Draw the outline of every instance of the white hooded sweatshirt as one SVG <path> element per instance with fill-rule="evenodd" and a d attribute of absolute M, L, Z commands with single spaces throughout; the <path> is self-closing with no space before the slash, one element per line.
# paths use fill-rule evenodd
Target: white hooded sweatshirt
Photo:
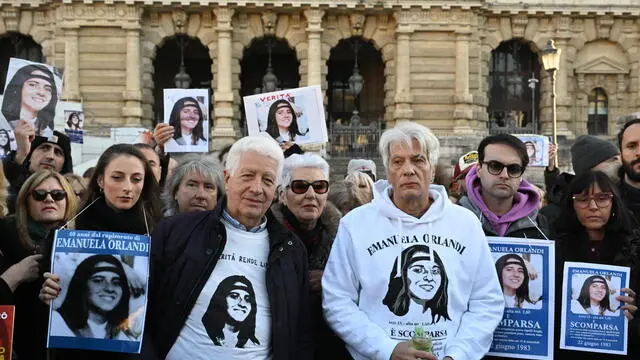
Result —
<path fill-rule="evenodd" d="M 495 329 L 503 316 L 504 300 L 489 247 L 480 223 L 473 213 L 449 202 L 444 186 L 430 185 L 429 192 L 433 203 L 420 219 L 405 213 L 395 206 L 389 196 L 391 187 L 384 183 L 376 182 L 378 194 L 371 203 L 352 210 L 341 221 L 322 280 L 324 314 L 329 325 L 346 343 L 349 351 L 355 360 L 389 360 L 397 343 L 411 339 L 417 327 L 421 327 L 431 335 L 434 345 L 433 352 L 440 359 L 449 356 L 456 360 L 481 359 L 489 349 Z"/>

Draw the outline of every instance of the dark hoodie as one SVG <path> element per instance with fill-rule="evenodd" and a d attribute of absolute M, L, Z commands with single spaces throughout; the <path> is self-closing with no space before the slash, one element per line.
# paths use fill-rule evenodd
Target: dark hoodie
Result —
<path fill-rule="evenodd" d="M 32 173 L 30 169 L 30 162 L 33 152 L 41 145 L 45 143 L 51 143 L 59 146 L 62 148 L 65 160 L 60 173 L 64 174 L 73 172 L 73 166 L 70 141 L 68 136 L 58 131 L 54 131 L 51 137 L 36 136 L 32 142 L 29 153 L 22 164 L 16 163 L 15 159 L 16 153 L 12 152 L 3 159 L 3 164 L 5 175 L 10 184 L 9 189 L 9 195 L 7 200 L 7 204 L 9 208 L 9 214 L 15 213 L 15 202 L 19 191 L 24 183 Z"/>

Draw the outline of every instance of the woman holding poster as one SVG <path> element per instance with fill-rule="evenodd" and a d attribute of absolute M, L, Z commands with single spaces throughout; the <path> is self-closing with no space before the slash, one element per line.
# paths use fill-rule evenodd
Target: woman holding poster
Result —
<path fill-rule="evenodd" d="M 269 109 L 267 120 L 267 128 L 266 132 L 280 143 L 289 142 L 295 142 L 297 136 L 303 136 L 308 133 L 309 129 L 304 132 L 300 132 L 297 120 L 299 115 L 289 101 L 281 99 L 272 103 Z"/>
<path fill-rule="evenodd" d="M 530 298 L 529 291 L 529 273 L 524 260 L 520 255 L 514 254 L 506 254 L 499 258 L 495 265 L 501 287 L 502 287 L 505 300 L 505 307 L 525 309 L 541 309 L 542 305 L 541 298 L 534 301 Z"/>
<path fill-rule="evenodd" d="M 108 148 L 99 159 L 89 185 L 82 210 L 76 219 L 76 229 L 136 234 L 150 234 L 161 215 L 158 197 L 159 189 L 150 167 L 143 154 L 131 144 L 117 144 Z M 90 359 L 94 360 L 107 359 L 111 360 L 124 358 L 124 354 L 120 355 L 99 351 L 58 349 L 57 354 L 63 359 Z M 61 294 L 60 276 L 45 272 L 46 280 L 41 289 L 40 299 L 48 304 Z M 132 264 L 123 267 L 133 295 L 132 302 L 140 295 L 145 286 L 146 280 L 132 269 Z M 140 314 L 138 306 L 131 305 L 126 319 L 128 324 L 135 324 Z M 70 326 L 72 330 L 78 330 Z"/>
<path fill-rule="evenodd" d="M 635 322 L 639 320 L 633 318 L 637 315 L 636 294 L 640 286 L 637 242 L 640 240 L 634 231 L 634 225 L 615 184 L 603 172 L 590 171 L 576 177 L 568 186 L 561 214 L 555 223 L 556 239 L 557 269 L 562 270 L 565 262 L 579 262 L 622 266 L 631 268 L 630 288 L 613 289 L 616 296 L 612 298 L 619 302 L 625 316 Z M 582 359 L 598 359 L 621 358 L 603 354 L 557 349 L 555 360 L 576 357 Z M 597 302 L 596 314 L 602 310 L 603 303 L 591 300 L 591 296 L 585 287 L 598 286 L 603 283 L 594 278 L 586 281 L 577 297 L 576 302 L 591 305 Z M 557 271 L 556 289 L 557 309 L 563 309 L 562 298 L 563 271 Z M 632 331 L 629 341 L 632 358 L 638 355 L 636 348 L 640 343 L 637 331 Z M 582 313 L 588 313 L 584 306 L 580 306 Z M 594 291 L 594 299 L 602 297 Z M 638 329 L 632 324 L 631 329 Z M 608 294 L 603 297 L 610 298 Z M 573 304 L 572 309 L 577 308 Z"/>
<path fill-rule="evenodd" d="M 14 129 L 19 120 L 24 120 L 34 127 L 37 136 L 43 136 L 47 137 L 53 134 L 55 111 L 58 100 L 58 92 L 54 75 L 50 69 L 42 64 L 32 64 L 21 67 L 14 75 L 6 87 L 4 94 L 2 106 L 2 114 L 5 120 L 5 124 L 0 124 L 0 128 L 10 129 Z"/>

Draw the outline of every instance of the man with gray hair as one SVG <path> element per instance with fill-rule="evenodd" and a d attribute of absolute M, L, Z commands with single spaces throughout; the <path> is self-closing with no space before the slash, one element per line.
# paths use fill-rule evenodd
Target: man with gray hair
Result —
<path fill-rule="evenodd" d="M 414 123 L 401 122 L 381 135 L 379 148 L 389 181 L 376 183 L 379 195 L 370 203 L 353 210 L 342 219 L 322 280 L 324 314 L 330 326 L 346 343 L 349 351 L 355 359 L 395 360 L 438 359 L 452 360 L 481 359 L 489 349 L 494 331 L 502 318 L 504 302 L 488 244 L 479 221 L 471 212 L 450 202 L 444 186 L 430 184 L 439 153 L 439 142 L 428 128 Z M 433 341 L 432 351 L 420 351 L 410 345 L 417 328 L 421 328 Z"/>
<path fill-rule="evenodd" d="M 220 200 L 214 210 L 181 213 L 158 225 L 152 236 L 150 289 L 143 356 L 145 360 L 166 359 L 170 360 L 241 359 L 275 359 L 292 360 L 312 358 L 309 309 L 309 272 L 304 246 L 295 236 L 276 221 L 269 210 L 282 171 L 284 157 L 281 149 L 273 139 L 263 136 L 250 136 L 239 140 L 230 148 L 224 172 L 225 197 Z"/>

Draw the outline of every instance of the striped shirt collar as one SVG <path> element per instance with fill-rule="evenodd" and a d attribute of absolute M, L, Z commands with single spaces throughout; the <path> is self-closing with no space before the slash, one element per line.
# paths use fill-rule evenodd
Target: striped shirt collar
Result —
<path fill-rule="evenodd" d="M 224 209 L 222 215 L 223 220 L 227 222 L 232 226 L 237 229 L 249 232 L 256 233 L 260 232 L 266 229 L 267 223 L 267 219 L 264 215 L 261 220 L 259 225 L 250 229 L 249 229 L 238 221 L 229 214 L 226 209 Z"/>

